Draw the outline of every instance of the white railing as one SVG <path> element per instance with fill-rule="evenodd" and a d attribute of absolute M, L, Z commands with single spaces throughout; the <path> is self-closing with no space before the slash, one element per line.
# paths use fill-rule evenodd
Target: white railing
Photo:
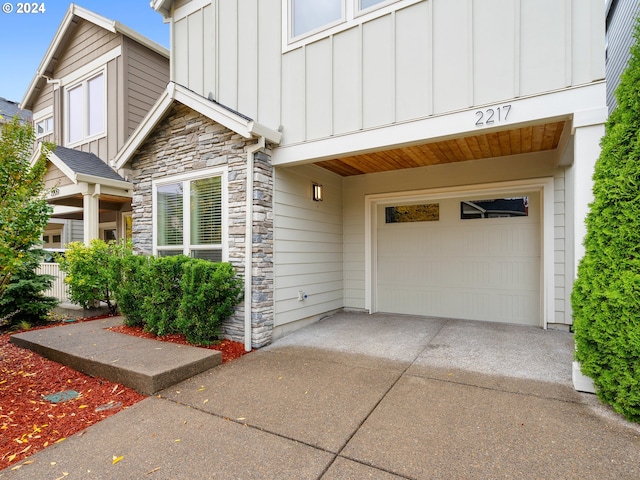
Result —
<path fill-rule="evenodd" d="M 64 281 L 66 274 L 60 270 L 58 263 L 40 263 L 36 273 L 41 274 L 45 274 L 52 275 L 54 278 L 51 288 L 44 292 L 45 295 L 55 297 L 62 303 L 67 303 L 69 302 L 67 294 L 67 287 Z"/>

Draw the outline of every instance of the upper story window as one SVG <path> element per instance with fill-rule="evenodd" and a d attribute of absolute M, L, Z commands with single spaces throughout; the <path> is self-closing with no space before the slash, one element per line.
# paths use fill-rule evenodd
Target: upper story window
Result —
<path fill-rule="evenodd" d="M 292 0 L 293 13 L 292 26 L 293 37 L 297 37 L 330 25 L 342 20 L 344 12 L 343 0 Z"/>
<path fill-rule="evenodd" d="M 286 0 L 288 8 L 288 37 L 285 48 L 296 48 L 299 44 L 315 40 L 353 26 L 357 24 L 386 14 L 393 10 L 422 0 Z"/>
<path fill-rule="evenodd" d="M 73 144 L 105 134 L 106 97 L 105 92 L 105 73 L 101 72 L 68 87 L 66 91 L 66 114 L 67 144 Z"/>
<path fill-rule="evenodd" d="M 35 122 L 35 127 L 36 137 L 39 138 L 47 135 L 53 132 L 53 116 L 51 116 Z"/>

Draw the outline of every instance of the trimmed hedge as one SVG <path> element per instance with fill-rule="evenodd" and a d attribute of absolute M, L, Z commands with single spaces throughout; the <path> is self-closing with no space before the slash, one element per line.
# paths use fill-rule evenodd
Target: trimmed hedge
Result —
<path fill-rule="evenodd" d="M 218 339 L 223 321 L 233 313 L 236 305 L 243 299 L 243 285 L 230 263 L 214 263 L 181 255 L 165 257 L 132 256 L 123 257 L 119 266 L 122 276 L 122 281 L 116 288 L 115 293 L 121 313 L 125 316 L 125 324 L 143 326 L 148 331 L 160 336 L 175 333 L 183 333 L 190 343 L 206 345 Z"/>
<path fill-rule="evenodd" d="M 594 179 L 594 199 L 586 220 L 585 255 L 580 263 L 572 294 L 572 301 L 577 359 L 584 374 L 592 378 L 599 398 L 631 421 L 640 422 L 640 23 L 636 23 L 634 35 L 635 43 L 631 50 L 631 58 L 616 92 L 618 105 L 608 119 L 600 157 L 596 164 Z"/>
<path fill-rule="evenodd" d="M 181 282 L 182 297 L 176 321 L 177 330 L 184 334 L 189 342 L 206 345 L 218 338 L 222 322 L 234 312 L 235 307 L 243 297 L 243 286 L 241 281 L 235 277 L 235 273 L 232 266 L 227 263 L 212 263 L 207 261 L 193 259 L 183 265 L 183 276 Z"/>
<path fill-rule="evenodd" d="M 66 272 L 72 300 L 86 308 L 97 301 L 107 302 L 114 314 L 118 309 L 124 317 L 124 324 L 131 326 L 142 326 L 148 331 L 159 336 L 175 333 L 184 333 L 189 342 L 199 344 L 209 344 L 218 339 L 223 321 L 233 313 L 236 305 L 243 299 L 243 284 L 230 263 L 215 263 L 182 255 L 159 257 L 134 255 L 130 243 L 106 243 L 100 240 L 94 240 L 89 247 L 79 243 L 70 243 L 65 258 L 60 258 L 61 269 Z"/>

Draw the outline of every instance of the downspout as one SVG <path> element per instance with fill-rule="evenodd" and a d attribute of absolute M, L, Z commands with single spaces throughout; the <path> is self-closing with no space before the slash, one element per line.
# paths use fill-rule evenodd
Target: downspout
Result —
<path fill-rule="evenodd" d="M 251 351 L 252 345 L 252 262 L 253 256 L 252 252 L 253 236 L 253 197 L 254 177 L 253 173 L 254 167 L 254 154 L 265 148 L 265 139 L 262 135 L 256 144 L 247 149 L 247 159 L 246 163 L 247 167 L 246 210 L 245 247 L 245 267 L 244 290 L 244 315 L 245 351 Z"/>

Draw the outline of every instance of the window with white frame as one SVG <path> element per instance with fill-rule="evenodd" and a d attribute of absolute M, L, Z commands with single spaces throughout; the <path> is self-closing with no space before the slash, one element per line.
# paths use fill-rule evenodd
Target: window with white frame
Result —
<path fill-rule="evenodd" d="M 154 250 L 157 255 L 164 256 L 183 254 L 198 258 L 219 262 L 224 260 L 225 218 L 224 212 L 225 198 L 224 172 L 216 171 L 195 178 L 183 177 L 159 181 L 153 185 L 154 209 Z"/>
<path fill-rule="evenodd" d="M 80 82 L 70 86 L 66 90 L 66 113 L 67 143 L 72 144 L 104 134 L 105 130 L 106 97 L 105 92 L 105 75 L 103 71 L 95 75 L 91 76 Z"/>
<path fill-rule="evenodd" d="M 46 118 L 39 120 L 35 122 L 35 129 L 36 137 L 39 138 L 47 135 L 53 132 L 53 116 L 51 116 Z"/>
<path fill-rule="evenodd" d="M 287 0 L 289 9 L 289 38 L 293 41 L 342 25 L 348 27 L 355 23 L 357 18 L 391 4 L 398 3 L 402 4 L 415 3 L 421 0 Z"/>

